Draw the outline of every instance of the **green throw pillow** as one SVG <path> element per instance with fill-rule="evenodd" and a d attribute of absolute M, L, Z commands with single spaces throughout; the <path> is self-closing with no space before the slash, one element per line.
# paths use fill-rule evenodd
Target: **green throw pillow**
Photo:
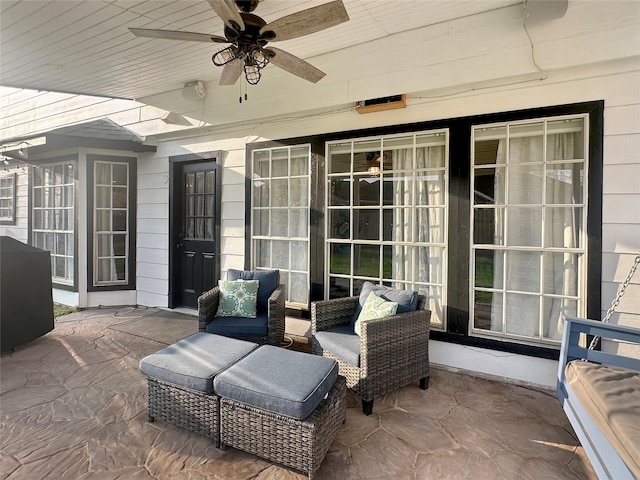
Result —
<path fill-rule="evenodd" d="M 354 329 L 356 334 L 361 335 L 361 324 L 366 321 L 385 317 L 396 314 L 398 306 L 398 302 L 389 302 L 380 297 L 373 292 L 371 292 L 367 298 L 365 303 L 355 324 Z"/>
<path fill-rule="evenodd" d="M 259 284 L 259 280 L 239 280 L 233 281 L 223 280 L 219 280 L 218 284 L 220 289 L 220 297 L 216 316 L 221 317 L 241 317 L 256 318 L 256 312 L 257 296 Z"/>

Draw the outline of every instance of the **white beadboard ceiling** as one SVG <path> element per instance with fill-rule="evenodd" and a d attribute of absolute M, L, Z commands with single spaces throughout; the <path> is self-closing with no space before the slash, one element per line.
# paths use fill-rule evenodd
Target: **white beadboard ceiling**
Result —
<path fill-rule="evenodd" d="M 225 45 L 143 38 L 138 38 L 129 32 L 128 27 L 169 29 L 223 35 L 223 24 L 205 0 L 56 0 L 50 1 L 28 0 L 0 0 L 0 86 L 135 99 L 178 89 L 193 80 L 217 83 L 223 68 L 212 65 L 211 55 Z M 277 43 L 278 47 L 313 63 L 313 57 L 406 31 L 520 3 L 525 0 L 343 0 L 351 20 L 343 24 L 297 39 Z M 324 3 L 329 0 L 262 0 L 254 13 L 269 22 L 289 14 Z"/>

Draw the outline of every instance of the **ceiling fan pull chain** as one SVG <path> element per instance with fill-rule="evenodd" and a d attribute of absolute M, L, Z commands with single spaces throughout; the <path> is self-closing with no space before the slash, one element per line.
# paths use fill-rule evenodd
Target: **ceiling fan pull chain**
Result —
<path fill-rule="evenodd" d="M 239 103 L 242 104 L 243 102 L 243 98 L 244 96 L 244 101 L 247 101 L 248 99 L 247 88 L 247 83 L 243 82 L 241 82 L 240 85 L 240 90 Z M 243 86 L 244 84 L 244 95 L 242 92 Z"/>

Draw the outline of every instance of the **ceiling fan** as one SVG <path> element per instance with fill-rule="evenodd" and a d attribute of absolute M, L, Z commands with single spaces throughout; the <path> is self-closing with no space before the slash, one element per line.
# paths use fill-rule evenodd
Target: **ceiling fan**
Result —
<path fill-rule="evenodd" d="M 314 83 L 324 77 L 325 73 L 303 60 L 278 48 L 267 46 L 269 42 L 283 41 L 296 38 L 320 31 L 347 21 L 349 18 L 342 0 L 336 0 L 288 15 L 269 23 L 252 13 L 261 0 L 207 0 L 214 11 L 225 23 L 224 37 L 200 33 L 168 30 L 135 28 L 128 28 L 135 36 L 174 40 L 222 43 L 231 44 L 213 54 L 212 60 L 215 65 L 224 67 L 219 83 L 221 85 L 234 85 L 243 72 L 248 83 L 254 85 L 258 83 L 261 77 L 261 69 L 271 63 L 299 77 Z"/>

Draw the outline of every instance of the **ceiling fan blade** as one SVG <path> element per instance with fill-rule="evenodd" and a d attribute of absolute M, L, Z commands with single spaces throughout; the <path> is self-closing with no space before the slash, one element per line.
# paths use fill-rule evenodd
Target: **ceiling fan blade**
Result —
<path fill-rule="evenodd" d="M 311 82 L 316 83 L 326 75 L 326 74 L 307 62 L 287 52 L 270 46 L 267 50 L 273 53 L 273 56 L 270 55 L 270 62 L 286 71 Z"/>
<path fill-rule="evenodd" d="M 260 36 L 267 32 L 273 32 L 276 38 L 269 38 L 268 34 L 264 37 L 272 41 L 280 41 L 292 39 L 320 31 L 350 20 L 342 0 L 335 0 L 328 3 L 307 9 L 286 16 L 265 25 L 260 29 Z"/>
<path fill-rule="evenodd" d="M 229 28 L 235 29 L 238 25 L 240 31 L 244 31 L 245 27 L 243 20 L 238 11 L 234 0 L 207 0 L 214 11 L 223 21 Z M 232 25 L 234 21 L 236 25 Z"/>
<path fill-rule="evenodd" d="M 222 74 L 220 78 L 219 85 L 234 85 L 242 73 L 244 68 L 244 61 L 241 59 L 235 59 L 225 65 Z"/>
<path fill-rule="evenodd" d="M 135 35 L 139 37 L 144 37 L 166 39 L 173 40 L 188 41 L 209 42 L 213 41 L 219 43 L 230 43 L 223 37 L 200 33 L 179 31 L 154 29 L 132 28 L 128 29 Z"/>

